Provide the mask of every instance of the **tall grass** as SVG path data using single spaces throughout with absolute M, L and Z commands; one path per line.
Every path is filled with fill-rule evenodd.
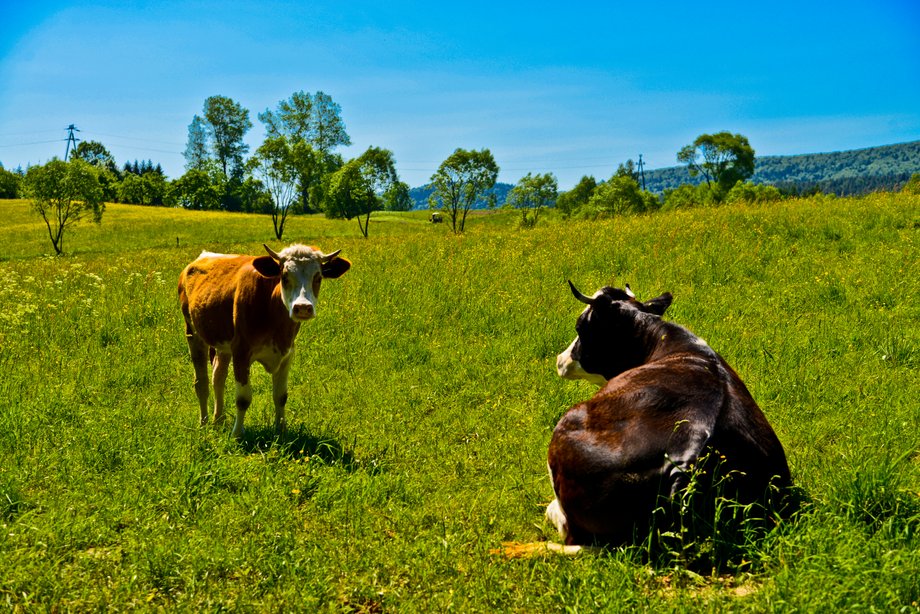
M 324 283 L 317 318 L 302 330 L 291 378 L 287 437 L 273 440 L 270 379 L 257 368 L 245 440 L 237 444 L 225 432 L 198 428 L 192 374 L 175 293 L 177 273 L 202 250 L 260 253 L 263 241 L 276 247 L 269 218 L 109 205 L 101 225 L 78 225 L 66 239 L 70 254 L 53 259 L 40 223 L 21 201 L 0 201 L 0 512 L 0 604 L 25 609 L 157 608 L 364 611 L 532 611 L 837 610 L 917 611 L 920 600 L 920 457 L 918 453 L 920 324 L 920 202 L 915 196 L 879 195 L 858 199 L 806 199 L 759 207 L 739 206 L 574 223 L 547 215 L 534 230 L 519 231 L 513 212 L 475 216 L 459 238 L 417 213 L 372 217 L 369 240 L 361 238 L 356 224 L 310 216 L 290 219 L 289 238 L 342 250 L 355 265 L 342 279 Z M 629 549 L 569 558 L 506 560 L 488 553 L 502 542 L 554 538 L 541 513 L 552 497 L 544 461 L 552 426 L 569 406 L 593 393 L 591 385 L 556 378 L 554 356 L 572 340 L 578 308 L 563 283 L 569 277 L 587 291 L 606 283 L 629 283 L 642 299 L 670 289 L 676 297 L 668 316 L 702 336 L 739 371 L 784 443 L 795 479 L 811 500 L 797 520 L 745 546 L 746 563 L 728 576 L 691 571 L 677 559 L 649 564 Z

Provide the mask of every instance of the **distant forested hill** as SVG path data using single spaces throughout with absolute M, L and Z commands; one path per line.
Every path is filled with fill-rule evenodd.
M 885 190 L 892 191 L 899 190 L 908 180 L 913 173 L 920 173 L 920 141 L 838 152 L 782 156 L 765 156 L 756 158 L 753 182 L 775 185 L 785 191 L 793 193 L 809 193 L 815 191 L 840 195 L 856 195 Z M 686 165 L 644 171 L 647 190 L 657 193 L 688 183 L 699 183 L 701 179 L 689 177 Z M 432 189 L 429 184 L 409 190 L 416 209 L 426 209 Z M 493 189 L 496 206 L 501 206 L 514 185 L 498 182 Z M 480 200 L 475 208 L 487 208 L 486 200 Z M 609 177 L 596 177 L 601 182 Z
M 883 190 L 899 190 L 913 173 L 920 173 L 920 141 L 839 152 L 783 156 L 765 156 L 756 158 L 755 173 L 751 180 L 757 183 L 771 184 L 789 192 L 809 192 L 814 190 L 841 195 L 854 195 Z M 699 179 L 690 179 L 686 166 L 680 166 L 645 171 L 646 188 L 657 193 L 674 188 L 684 183 L 699 183 Z
M 504 203 L 508 193 L 514 186 L 506 183 L 497 183 L 491 190 L 486 193 L 486 198 L 478 200 L 473 209 L 484 209 L 488 207 L 487 199 L 490 194 L 496 195 L 494 200 L 496 208 L 502 206 Z M 410 189 L 410 196 L 414 202 L 414 209 L 428 209 L 428 199 L 433 191 L 433 187 L 429 184 L 424 186 Z

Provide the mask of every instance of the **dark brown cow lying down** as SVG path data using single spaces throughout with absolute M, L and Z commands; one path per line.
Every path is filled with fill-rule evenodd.
M 577 338 L 556 360 L 560 377 L 583 378 L 602 386 L 592 398 L 569 409 L 557 424 L 549 446 L 548 463 L 556 497 L 545 513 L 567 544 L 624 544 L 647 530 L 654 509 L 679 494 L 688 485 L 692 468 L 704 457 L 723 457 L 720 473 L 732 472 L 728 495 L 742 503 L 762 501 L 770 485 L 785 487 L 792 483 L 782 445 L 736 372 L 702 340 L 684 328 L 660 318 L 673 300 L 669 292 L 647 302 L 639 302 L 629 290 L 605 287 L 589 299 L 569 283 L 576 298 L 588 305 L 576 322 Z

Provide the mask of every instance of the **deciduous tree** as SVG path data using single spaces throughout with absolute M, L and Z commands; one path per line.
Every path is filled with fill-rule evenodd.
M 181 177 L 172 183 L 172 196 L 179 205 L 188 209 L 203 210 L 214 210 L 219 209 L 222 195 L 224 191 L 222 183 L 224 179 L 222 174 L 213 162 L 201 168 L 191 168 Z
M 551 207 L 558 196 L 558 182 L 552 173 L 532 175 L 528 173 L 512 188 L 507 197 L 507 203 L 513 207 L 522 210 L 521 227 L 531 228 L 536 225 L 540 210 L 544 207 Z
M 408 211 L 412 209 L 414 203 L 410 194 L 410 188 L 405 182 L 397 181 L 384 193 L 383 200 L 384 210 L 391 211 Z
M 86 215 L 90 215 L 95 223 L 99 223 L 105 208 L 97 169 L 80 158 L 66 162 L 55 159 L 42 166 L 30 167 L 23 180 L 23 187 L 34 211 L 40 215 L 45 222 L 51 242 L 57 255 L 63 254 L 63 241 L 66 230 L 77 223 Z
M 682 148 L 677 155 L 678 162 L 687 165 L 691 177 L 702 175 L 710 187 L 716 182 L 720 193 L 727 193 L 739 180 L 744 181 L 754 173 L 755 153 L 745 136 L 726 132 L 721 132 L 714 134 L 701 134 L 693 143 Z
M 264 126 L 269 137 L 285 136 L 293 148 L 292 161 L 297 170 L 299 199 L 305 212 L 317 210 L 321 207 L 323 181 L 333 172 L 343 165 L 340 157 L 333 153 L 335 148 L 352 144 L 341 116 L 341 107 L 322 91 L 311 94 L 300 91 L 294 93 L 289 99 L 280 101 L 274 111 L 268 110 L 258 116 Z
M 249 112 L 238 103 L 225 96 L 211 96 L 204 102 L 204 118 L 206 130 L 214 156 L 220 164 L 224 174 L 228 179 L 241 177 L 242 173 L 245 155 L 250 148 L 242 141 L 246 133 L 252 126 L 249 116 Z
M 617 172 L 607 181 L 597 186 L 585 207 L 585 211 L 595 215 L 600 214 L 615 214 L 640 213 L 657 209 L 660 207 L 658 199 L 654 194 L 641 189 L 638 183 L 631 173 L 621 165 Z
M 263 143 L 257 150 L 250 162 L 250 168 L 262 182 L 270 196 L 272 203 L 271 214 L 276 238 L 281 241 L 288 215 L 292 208 L 297 192 L 297 170 L 293 162 L 293 150 L 286 136 L 268 136 Z
M 0 198 L 9 199 L 14 199 L 19 197 L 21 178 L 19 174 L 5 170 L 0 164 Z
M 587 203 L 594 191 L 597 185 L 595 178 L 591 176 L 583 176 L 577 185 L 570 190 L 559 194 L 556 200 L 556 208 L 564 217 L 568 217 L 574 214 Z
M 208 132 L 206 123 L 199 115 L 195 115 L 191 123 L 188 127 L 188 136 L 186 148 L 184 152 L 186 162 L 185 169 L 190 170 L 195 169 L 202 170 L 211 158 L 210 157 L 208 143 Z
M 488 148 L 477 151 L 458 148 L 440 166 L 431 179 L 434 190 L 429 200 L 431 208 L 438 207 L 447 212 L 450 218 L 453 232 L 460 233 L 464 231 L 467 215 L 479 198 L 495 185 L 499 168 Z
M 369 218 L 371 213 L 382 208 L 382 196 L 398 182 L 393 155 L 389 150 L 371 147 L 359 157 L 350 161 L 331 175 L 329 182 L 329 192 L 327 196 L 326 216 L 336 218 L 357 218 L 362 234 L 366 238 L 369 232 Z
M 97 141 L 88 140 L 79 142 L 76 147 L 70 155 L 70 159 L 79 158 L 100 169 L 105 169 L 117 176 L 119 172 L 117 165 L 112 155 L 103 144 Z

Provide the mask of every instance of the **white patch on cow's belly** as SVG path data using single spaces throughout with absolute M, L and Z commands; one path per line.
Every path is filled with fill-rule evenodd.
M 290 352 L 290 348 L 287 352 L 282 352 L 273 346 L 266 346 L 261 348 L 253 354 L 252 360 L 261 363 L 268 373 L 275 373 L 283 360 Z

